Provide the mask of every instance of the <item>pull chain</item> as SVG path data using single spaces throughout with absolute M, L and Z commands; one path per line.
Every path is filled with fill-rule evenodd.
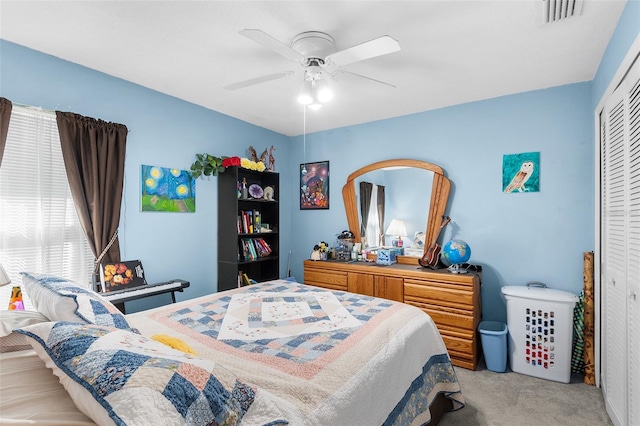
M 306 175 L 307 174 L 306 165 L 306 105 L 304 105 L 303 108 L 303 165 L 302 172 L 301 170 L 302 175 Z

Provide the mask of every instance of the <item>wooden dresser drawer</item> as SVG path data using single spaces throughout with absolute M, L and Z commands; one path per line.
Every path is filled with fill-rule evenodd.
M 347 291 L 348 279 L 348 273 L 341 271 L 330 271 L 305 267 L 304 272 L 304 283 L 321 287 L 333 290 Z
M 410 280 L 405 280 L 405 286 L 404 290 L 405 300 L 410 300 L 429 303 L 435 305 L 451 307 L 464 310 L 473 311 L 474 307 L 474 295 L 473 288 L 445 285 L 427 282 L 418 282 Z
M 473 359 L 473 341 L 468 340 L 450 336 L 443 332 L 441 332 L 442 338 L 446 346 L 448 351 L 452 352 L 456 352 L 460 356 L 470 359 Z
M 477 321 L 474 317 L 473 312 L 452 308 L 422 303 L 407 298 L 405 293 L 405 303 L 419 307 L 425 312 L 430 315 L 433 320 L 438 326 L 442 325 L 446 325 L 467 330 L 474 330 L 477 325 Z

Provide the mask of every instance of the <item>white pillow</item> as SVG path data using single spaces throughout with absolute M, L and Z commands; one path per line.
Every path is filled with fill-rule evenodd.
M 59 379 L 79 409 L 99 425 L 112 424 L 135 426 L 170 424 L 204 425 L 209 424 L 238 424 L 256 396 L 254 389 L 238 380 L 235 375 L 213 361 L 195 357 L 130 331 L 97 325 L 65 322 L 47 322 L 29 326 L 17 331 L 26 335 L 38 355 Z
M 123 329 L 131 328 L 124 316 L 114 305 L 92 290 L 82 288 L 72 281 L 48 275 L 41 275 L 21 272 L 23 283 L 35 309 L 53 321 L 83 322 L 87 323 L 111 326 Z
M 0 311 L 0 353 L 12 352 L 22 350 L 31 349 L 31 346 L 23 334 L 14 333 L 13 330 L 33 324 L 50 321 L 45 316 L 38 312 L 31 311 L 7 310 L 5 311 Z

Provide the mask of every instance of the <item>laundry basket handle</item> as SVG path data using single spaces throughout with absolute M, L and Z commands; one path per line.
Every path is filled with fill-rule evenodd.
M 526 285 L 528 287 L 534 287 L 547 288 L 547 285 L 544 283 L 537 281 L 530 281 L 532 282 L 527 282 Z

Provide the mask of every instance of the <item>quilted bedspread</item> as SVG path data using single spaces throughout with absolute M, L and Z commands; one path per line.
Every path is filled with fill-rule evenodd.
M 430 416 L 428 408 L 438 394 L 442 393 L 453 401 L 455 410 L 465 404 L 445 347 L 436 327 L 430 317 L 416 307 L 383 299 L 343 292 L 330 291 L 285 280 L 276 280 L 198 298 L 126 316 L 145 336 L 162 333 L 184 340 L 199 356 L 220 362 L 256 389 L 255 401 L 242 419 L 242 425 L 282 424 L 301 425 L 418 425 L 428 423 Z

